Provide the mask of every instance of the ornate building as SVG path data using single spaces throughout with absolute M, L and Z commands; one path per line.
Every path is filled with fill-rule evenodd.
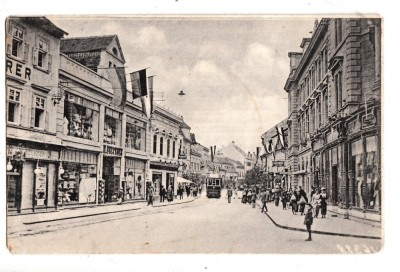
M 289 104 L 288 129 L 289 135 L 288 157 L 290 177 L 294 184 L 301 184 L 304 178 L 317 187 L 326 187 L 330 203 L 344 209 L 350 208 L 372 214 L 379 214 L 381 206 L 380 198 L 381 194 L 381 84 L 381 18 L 324 18 L 320 22 L 316 22 L 312 37 L 303 39 L 301 44 L 302 52 L 290 52 L 290 74 L 285 85 Z

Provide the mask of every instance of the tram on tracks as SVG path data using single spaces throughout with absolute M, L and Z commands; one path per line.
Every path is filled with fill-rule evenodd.
M 219 198 L 221 197 L 222 181 L 222 177 L 218 174 L 210 174 L 209 177 L 206 178 L 206 193 L 208 198 Z

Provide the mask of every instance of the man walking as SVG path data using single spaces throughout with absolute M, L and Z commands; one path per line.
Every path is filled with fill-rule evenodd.
M 267 191 L 263 191 L 260 196 L 261 197 L 261 201 L 263 206 L 262 207 L 261 213 L 265 212 L 264 211 L 264 207 L 265 209 L 265 211 L 268 212 L 267 205 L 266 207 L 268 195 Z
M 153 199 L 154 193 L 154 189 L 152 185 L 150 185 L 148 189 L 148 207 L 151 204 L 153 207 Z
M 231 187 L 229 187 L 227 191 L 228 201 L 228 203 L 231 203 L 231 200 L 233 192 Z
M 307 240 L 306 238 L 305 242 L 306 241 L 312 241 L 311 236 L 311 226 L 313 223 L 313 218 L 312 205 L 308 203 L 306 205 L 307 210 L 305 214 L 304 222 L 304 226 L 305 224 L 309 235 Z
M 164 202 L 165 198 L 166 191 L 163 185 L 162 184 L 160 191 L 159 195 L 160 193 L 160 202 Z

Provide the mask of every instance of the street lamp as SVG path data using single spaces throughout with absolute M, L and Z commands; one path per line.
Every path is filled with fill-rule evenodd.
M 37 175 L 40 173 L 39 164 L 39 160 L 37 160 L 36 169 L 35 167 L 34 174 Z
M 13 167 L 11 163 L 11 162 L 10 158 L 7 164 L 6 169 L 8 172 L 11 171 L 12 171 Z

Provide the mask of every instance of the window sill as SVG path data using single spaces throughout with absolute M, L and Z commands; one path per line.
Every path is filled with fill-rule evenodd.
M 37 65 L 33 65 L 34 68 L 45 73 L 49 74 L 51 72 L 49 70 L 41 67 Z
M 18 62 L 22 64 L 26 64 L 26 61 L 23 59 L 15 56 L 9 53 L 5 54 L 7 55 L 7 57 Z

